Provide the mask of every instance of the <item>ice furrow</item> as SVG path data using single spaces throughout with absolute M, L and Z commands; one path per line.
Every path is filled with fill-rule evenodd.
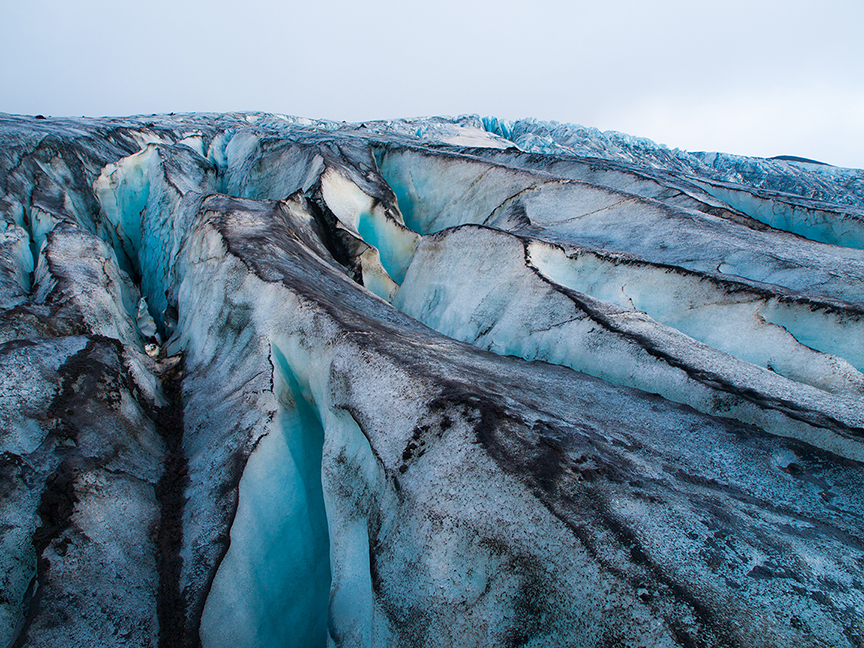
M 607 261 L 591 283 L 556 247 L 477 226 L 465 226 L 425 238 L 393 305 L 444 334 L 501 354 L 560 364 L 616 383 L 655 393 L 708 414 L 731 417 L 757 425 L 774 434 L 793 437 L 857 460 L 864 459 L 861 375 L 843 360 L 809 351 L 778 328 L 759 331 L 758 320 L 734 310 L 744 301 L 743 295 L 725 293 L 726 311 L 714 316 L 716 324 L 733 326 L 745 335 L 748 324 L 753 334 L 745 338 L 752 346 L 772 346 L 776 350 L 765 363 L 789 364 L 789 375 L 805 378 L 802 385 L 711 347 L 658 322 L 642 312 L 618 304 L 632 298 L 620 291 L 630 286 L 623 268 Z M 645 298 L 640 297 L 639 280 L 634 276 L 631 297 L 662 316 L 682 313 L 687 300 L 713 306 L 712 298 L 690 284 L 665 277 L 662 282 L 647 269 L 643 273 Z M 692 327 L 711 337 L 710 321 L 696 321 Z M 833 396 L 811 386 L 812 382 L 830 389 L 834 380 Z M 674 300 L 669 312 L 658 305 L 665 299 Z M 451 274 L 472 279 L 455 283 L 447 279 Z M 845 365 L 845 379 L 834 372 Z M 725 307 L 716 290 L 717 306 Z M 575 292 L 558 289 L 562 283 Z M 657 276 L 670 269 L 656 269 Z
M 196 214 L 203 197 L 215 190 L 215 174 L 208 162 L 184 146 L 168 149 L 156 144 L 148 144 L 146 148 L 133 155 L 106 166 L 93 184 L 93 190 L 98 198 L 102 216 L 106 225 L 110 225 L 107 241 L 114 249 L 123 252 L 118 257 L 122 267 L 139 285 L 161 334 L 167 338 L 171 333 L 172 321 L 166 321 L 166 315 L 176 308 L 171 290 L 178 284 L 176 277 L 172 277 L 173 261 L 179 252 L 189 227 L 190 219 Z
M 860 249 L 864 249 L 864 211 L 849 207 L 841 211 L 834 206 L 799 200 L 795 201 L 793 196 L 785 196 L 752 190 L 745 191 L 737 187 L 718 183 L 703 182 L 698 182 L 707 192 L 754 219 L 777 229 L 787 231 L 811 240 L 834 245 Z
M 448 152 L 432 152 L 391 145 L 378 150 L 379 170 L 400 198 L 400 207 L 423 235 L 460 224 L 487 224 L 512 231 L 523 229 L 532 236 L 550 241 L 627 252 L 656 263 L 678 266 L 707 274 L 719 267 L 725 274 L 852 303 L 864 302 L 864 258 L 861 251 L 814 242 L 776 230 L 761 230 L 717 210 L 696 211 L 668 205 L 655 199 L 633 195 L 618 189 L 558 178 L 542 172 L 497 165 L 491 171 L 481 158 Z
M 792 290 L 859 304 L 864 300 L 861 287 L 864 276 L 864 257 L 859 251 L 812 242 L 779 232 L 761 232 L 718 218 L 696 212 L 686 212 L 644 202 L 622 202 L 620 209 L 606 209 L 587 216 L 585 206 L 590 200 L 614 202 L 604 189 L 558 183 L 542 185 L 499 207 L 488 223 L 495 224 L 496 217 L 506 221 L 509 213 L 515 210 L 542 232 L 541 237 L 549 240 L 631 253 L 651 262 L 678 266 L 695 271 L 709 273 L 719 265 L 723 273 L 766 284 L 774 284 Z
M 647 313 L 652 319 L 677 329 L 691 337 L 746 361 L 772 370 L 791 379 L 829 391 L 864 395 L 864 377 L 859 372 L 864 366 L 864 310 L 837 304 L 820 304 L 730 281 L 673 267 L 656 266 L 635 258 L 576 248 L 569 252 L 560 247 L 536 241 L 529 244 L 529 262 L 548 279 L 580 293 Z M 806 340 L 809 346 L 804 346 L 796 335 Z
M 231 545 L 221 562 L 209 591 L 201 620 L 202 645 L 249 647 L 272 645 L 322 646 L 326 643 L 330 578 L 329 541 L 321 478 L 321 465 L 324 431 L 313 401 L 309 403 L 286 357 L 277 347 L 272 347 L 274 385 L 273 392 L 278 404 L 275 424 L 267 435 L 259 440 L 245 465 L 239 485 L 237 510 L 231 525 Z

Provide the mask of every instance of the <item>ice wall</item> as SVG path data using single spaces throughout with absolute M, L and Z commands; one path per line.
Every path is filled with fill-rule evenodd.
M 279 404 L 274 429 L 259 441 L 248 461 L 239 484 L 238 507 L 231 528 L 231 543 L 211 587 L 201 620 L 202 646 L 303 646 L 324 645 L 326 641 L 330 579 L 329 542 L 321 479 L 321 465 L 324 430 L 313 405 L 308 402 L 284 355 L 274 346 L 271 353 L 274 365 L 274 388 Z

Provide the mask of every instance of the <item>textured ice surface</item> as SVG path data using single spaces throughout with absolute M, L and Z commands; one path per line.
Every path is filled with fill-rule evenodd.
M 528 248 L 528 261 L 545 277 L 562 286 L 626 308 L 644 312 L 653 318 L 713 347 L 791 378 L 831 391 L 852 390 L 864 395 L 864 377 L 853 367 L 864 368 L 864 322 L 848 313 L 804 301 L 783 300 L 752 286 L 671 267 L 655 266 L 621 255 L 602 255 L 594 251 L 577 249 L 568 255 L 563 248 L 533 241 Z
M 781 158 L 767 159 L 746 157 L 714 152 L 689 152 L 678 149 L 672 149 L 647 139 L 613 131 L 602 132 L 595 128 L 529 119 L 508 122 L 492 118 L 485 118 L 481 121 L 486 129 L 511 141 L 525 151 L 570 155 L 619 161 L 634 164 L 645 171 L 662 170 L 699 178 L 740 184 L 744 187 L 777 191 L 831 203 L 861 208 L 864 197 L 864 174 L 861 170 L 840 168 L 818 163 L 813 164 Z
M 651 391 L 709 414 L 734 417 L 780 435 L 791 436 L 856 459 L 864 459 L 864 445 L 843 429 L 864 427 L 860 405 L 864 388 L 864 377 L 844 360 L 805 348 L 783 329 L 765 322 L 740 286 L 715 285 L 707 295 L 698 289 L 701 277 L 675 276 L 671 269 L 635 273 L 631 281 L 620 276 L 627 266 L 609 264 L 600 281 L 590 282 L 576 274 L 580 268 L 559 249 L 492 230 L 468 226 L 426 238 L 393 305 L 441 332 L 501 354 L 560 364 L 620 384 Z M 809 409 L 842 423 L 834 434 L 822 419 L 802 420 L 800 414 L 778 405 L 783 399 L 809 404 Z M 678 319 L 671 318 L 656 294 L 672 294 L 686 316 Z M 704 344 L 682 333 L 702 334 Z M 758 349 L 758 353 L 743 346 L 742 339 Z M 820 390 L 836 392 L 832 397 Z
M 15 646 L 706 646 L 859 646 L 864 632 L 862 520 L 864 255 L 855 233 L 864 195 L 861 172 L 799 162 L 673 151 L 646 140 L 569 125 L 463 117 L 340 123 L 259 112 L 55 120 L 0 116 L 0 522 L 0 642 Z
M 756 192 L 743 191 L 733 185 L 714 183 L 699 183 L 707 192 L 734 208 L 767 225 L 797 234 L 806 238 L 835 245 L 864 249 L 864 212 L 859 209 L 839 209 L 828 204 L 798 199 L 794 196 L 762 191 Z

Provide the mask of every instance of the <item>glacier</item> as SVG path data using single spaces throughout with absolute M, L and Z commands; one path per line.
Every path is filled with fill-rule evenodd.
M 0 114 L 0 421 L 0 642 L 11 647 L 73 645 L 232 648 L 291 646 L 863 646 L 864 627 L 864 172 L 785 156 L 769 159 L 671 149 L 642 138 L 555 122 L 462 116 L 348 123 L 252 112 L 43 119 Z

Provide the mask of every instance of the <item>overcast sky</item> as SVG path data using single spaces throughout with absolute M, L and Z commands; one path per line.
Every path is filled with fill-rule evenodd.
M 688 150 L 717 150 L 759 156 L 793 154 L 845 166 L 864 166 L 864 0 L 695 0 L 499 1 L 443 0 L 438 2 L 311 0 L 307 2 L 147 0 L 0 0 L 0 111 L 26 114 L 102 116 L 160 112 L 256 110 L 351 121 L 427 115 L 477 113 L 511 119 L 529 116 L 622 131 Z

